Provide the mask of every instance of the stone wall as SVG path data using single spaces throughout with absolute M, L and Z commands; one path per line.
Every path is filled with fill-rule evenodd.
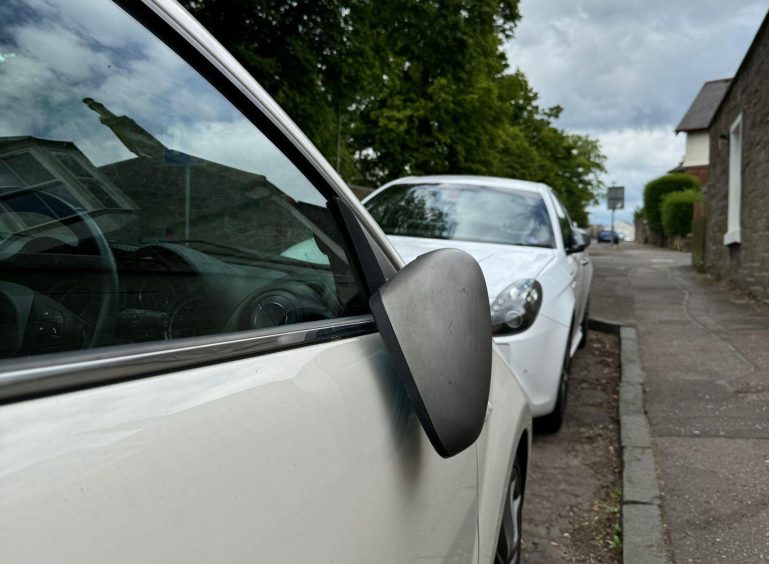
M 761 300 L 769 300 L 769 81 L 769 17 L 763 24 L 710 128 L 711 156 L 710 180 L 705 190 L 707 243 L 705 260 L 707 270 L 717 277 L 727 279 L 746 292 Z M 742 174 L 741 243 L 725 246 L 722 238 L 727 230 L 729 159 L 729 135 L 731 126 L 742 113 Z

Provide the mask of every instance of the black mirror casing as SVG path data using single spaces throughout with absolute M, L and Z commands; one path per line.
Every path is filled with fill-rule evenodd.
M 422 255 L 401 270 L 370 297 L 370 305 L 381 335 L 393 358 L 396 371 L 404 386 L 413 407 L 434 448 L 443 457 L 454 456 L 474 443 L 482 431 L 487 408 L 491 377 L 492 338 L 488 295 L 484 278 L 478 263 L 467 253 L 454 249 L 441 249 Z
M 570 254 L 584 251 L 591 243 L 590 236 L 585 232 L 579 229 L 573 229 L 571 232 L 571 239 L 567 251 Z
M 586 230 L 579 229 L 578 232 L 580 233 L 584 247 L 585 248 L 589 247 L 592 241 L 589 232 L 585 231 Z

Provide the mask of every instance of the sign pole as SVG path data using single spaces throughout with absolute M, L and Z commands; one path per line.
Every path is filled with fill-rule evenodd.
M 624 194 L 625 190 L 624 187 L 618 186 L 612 186 L 608 187 L 607 200 L 608 207 L 611 211 L 611 230 L 610 234 L 612 246 L 618 246 L 619 238 L 615 231 L 615 224 L 614 217 L 616 209 L 624 209 Z

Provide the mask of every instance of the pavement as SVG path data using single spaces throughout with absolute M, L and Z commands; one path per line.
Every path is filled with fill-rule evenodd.
M 689 254 L 623 242 L 619 248 L 594 243 L 589 250 L 596 270 L 591 292 L 591 317 L 635 328 L 643 380 L 644 404 L 650 427 L 661 496 L 661 505 L 667 543 L 675 563 L 723 562 L 738 563 L 769 562 L 769 309 L 742 298 L 692 268 Z M 627 539 L 623 542 L 643 543 L 643 539 Z

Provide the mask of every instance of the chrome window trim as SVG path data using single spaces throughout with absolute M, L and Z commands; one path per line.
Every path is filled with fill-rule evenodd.
M 295 324 L 283 327 L 277 332 L 275 328 L 155 342 L 106 347 L 80 351 L 11 359 L 0 361 L 0 404 L 4 404 L 147 377 L 280 351 L 304 345 L 323 343 L 373 333 L 378 330 L 371 314 L 358 316 Z

